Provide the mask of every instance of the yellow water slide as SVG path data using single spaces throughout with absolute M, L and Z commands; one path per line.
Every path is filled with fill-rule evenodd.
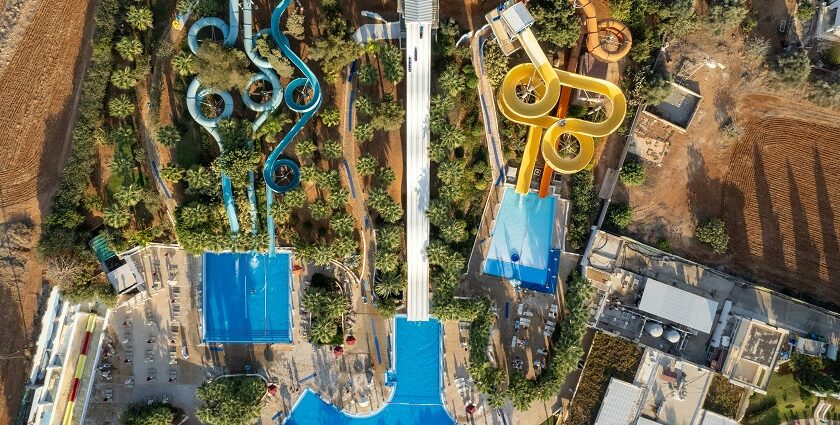
M 537 152 L 541 151 L 546 163 L 559 173 L 570 174 L 581 170 L 589 164 L 594 154 L 594 137 L 608 136 L 621 125 L 626 113 L 626 99 L 619 87 L 608 81 L 572 73 L 553 68 L 538 43 L 530 29 L 526 29 L 517 36 L 532 63 L 519 64 L 508 72 L 502 83 L 498 102 L 501 112 L 510 120 L 530 127 L 516 187 L 518 193 L 525 194 L 529 191 L 531 176 L 537 160 Z M 603 121 L 595 122 L 572 118 L 559 118 L 551 114 L 559 99 L 562 85 L 604 95 L 613 104 L 610 113 Z M 557 143 L 564 134 L 572 135 L 579 143 L 578 154 L 573 157 L 564 157 L 558 152 Z
M 582 3 L 577 4 L 577 0 L 571 0 L 576 6 L 581 8 L 585 18 L 586 42 L 587 51 L 598 59 L 605 62 L 616 62 L 625 56 L 629 51 L 632 45 L 632 36 L 629 29 L 625 24 L 613 19 L 598 20 L 596 9 L 593 0 L 582 0 Z

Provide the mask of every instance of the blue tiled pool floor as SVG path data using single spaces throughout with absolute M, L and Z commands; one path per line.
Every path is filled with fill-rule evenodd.
M 395 318 L 395 354 L 393 379 L 395 386 L 390 400 L 378 411 L 362 416 L 353 416 L 324 401 L 314 391 L 306 390 L 293 408 L 284 424 L 289 425 L 314 425 L 318 424 L 363 425 L 448 425 L 456 424 L 444 407 L 442 397 L 441 367 L 442 355 L 441 351 L 442 329 L 440 322 L 434 319 L 426 322 L 410 322 L 403 316 Z
M 291 253 L 285 252 L 269 257 L 264 253 L 205 253 L 203 257 L 204 270 L 203 275 L 203 299 L 204 341 L 216 343 L 291 343 L 291 314 L 289 301 L 291 274 Z

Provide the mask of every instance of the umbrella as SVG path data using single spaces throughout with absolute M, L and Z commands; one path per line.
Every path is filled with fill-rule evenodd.
M 476 411 L 477 410 L 475 405 L 471 404 L 470 404 L 466 406 L 466 412 L 469 414 L 474 414 Z
M 336 357 L 340 356 L 344 353 L 344 349 L 343 347 L 339 345 L 340 346 L 336 346 L 333 351 Z
M 270 384 L 267 389 L 268 393 L 273 396 L 277 396 L 276 395 L 278 391 L 278 387 L 274 384 Z
M 346 343 L 349 345 L 354 345 L 356 342 L 356 338 L 352 335 L 350 335 L 346 337 Z

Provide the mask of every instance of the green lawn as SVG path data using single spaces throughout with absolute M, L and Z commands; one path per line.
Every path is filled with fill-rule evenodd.
M 811 417 L 818 400 L 815 396 L 800 388 L 787 364 L 783 364 L 771 377 L 766 395 L 754 394 L 750 400 L 750 404 L 743 422 L 748 425 L 777 425 L 782 422 Z M 831 410 L 827 416 L 831 419 L 840 419 L 840 413 L 837 409 L 840 401 L 827 399 L 829 403 L 835 405 L 835 409 Z

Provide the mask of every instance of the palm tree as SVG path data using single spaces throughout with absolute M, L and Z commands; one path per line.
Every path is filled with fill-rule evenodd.
M 338 159 L 342 157 L 343 153 L 343 148 L 341 142 L 337 140 L 329 140 L 325 142 L 324 149 L 324 154 L 327 159 Z
M 277 225 L 283 225 L 287 224 L 291 220 L 292 214 L 292 210 L 287 207 L 281 203 L 277 203 L 271 206 L 270 214 L 272 218 Z
M 333 321 L 323 318 L 313 321 L 309 331 L 309 341 L 315 344 L 328 344 L 336 337 L 337 329 L 337 325 Z
M 452 215 L 450 207 L 446 201 L 439 199 L 432 200 L 426 213 L 429 220 L 434 226 L 440 227 L 450 220 Z
M 195 56 L 188 52 L 182 52 L 175 56 L 172 60 L 172 64 L 173 68 L 177 71 L 180 76 L 185 77 L 190 75 L 195 74 L 194 63 Z
M 303 206 L 306 202 L 307 197 L 305 192 L 299 187 L 298 187 L 283 194 L 283 202 L 287 207 L 294 208 L 299 208 Z
M 350 194 L 348 190 L 343 187 L 340 187 L 336 190 L 331 190 L 328 198 L 328 202 L 333 209 L 340 209 L 344 207 L 348 200 Z
M 135 165 L 134 161 L 130 158 L 124 155 L 116 155 L 113 159 L 109 165 L 109 169 L 113 172 L 123 174 L 128 174 L 132 169 Z
M 379 277 L 380 281 L 375 284 L 373 289 L 376 294 L 381 297 L 394 297 L 399 295 L 405 288 L 405 278 L 401 274 L 391 273 L 380 274 Z
M 178 217 L 179 217 L 178 223 L 190 227 L 194 227 L 200 224 L 206 223 L 211 213 L 210 208 L 205 204 L 197 203 L 180 208 Z
M 118 41 L 115 48 L 120 56 L 125 60 L 130 61 L 134 61 L 137 56 L 143 53 L 143 46 L 138 38 L 125 36 Z
M 371 176 L 375 173 L 379 164 L 377 159 L 370 155 L 362 155 L 358 160 L 356 166 L 357 170 L 359 174 L 366 177 Z
M 377 176 L 380 185 L 385 186 L 389 186 L 396 178 L 395 172 L 392 168 L 388 167 L 381 167 Z
M 160 169 L 160 175 L 162 179 L 171 183 L 177 183 L 181 181 L 184 177 L 185 173 L 185 169 L 173 164 L 165 166 Z
M 136 141 L 132 127 L 125 126 L 121 126 L 111 132 L 110 138 L 117 147 L 128 146 L 133 145 Z
M 133 114 L 135 109 L 132 100 L 126 95 L 124 94 L 111 99 L 108 103 L 108 109 L 109 115 L 116 118 L 123 119 Z
M 313 183 L 317 177 L 318 177 L 319 173 L 317 168 L 312 166 L 304 166 L 300 168 L 300 180 L 308 182 Z
M 181 140 L 181 135 L 179 131 L 176 127 L 172 125 L 168 125 L 160 128 L 157 132 L 157 141 L 162 145 L 168 147 L 173 147 Z
M 282 112 L 274 112 L 254 133 L 254 138 L 261 140 L 266 143 L 274 142 L 276 134 L 282 132 L 282 131 L 285 126 L 291 123 L 291 120 L 288 115 Z
M 312 261 L 315 265 L 320 266 L 325 266 L 329 264 L 334 258 L 334 254 L 331 247 L 325 244 L 320 244 L 312 246 Z
M 127 90 L 133 87 L 137 84 L 137 79 L 136 72 L 132 69 L 128 67 L 124 67 L 124 68 L 116 70 L 112 73 L 111 78 L 111 83 L 116 87 L 123 90 Z
M 361 123 L 356 126 L 352 133 L 356 141 L 362 144 L 369 141 L 373 139 L 374 133 L 374 128 L 370 124 L 366 123 Z
M 400 226 L 389 225 L 376 230 L 376 236 L 377 248 L 392 251 L 402 251 L 402 238 L 403 230 Z
M 119 188 L 114 195 L 119 205 L 123 207 L 132 207 L 138 204 L 142 197 L 142 189 L 134 184 L 130 184 Z
M 369 64 L 361 66 L 358 72 L 358 78 L 360 83 L 367 85 L 372 85 L 377 83 L 378 79 L 378 72 L 374 66 Z
M 353 217 L 346 213 L 342 212 L 336 214 L 331 217 L 330 222 L 330 227 L 336 232 L 340 234 L 348 234 L 352 232 L 354 227 L 354 221 Z
M 328 127 L 334 127 L 340 123 L 340 114 L 338 109 L 334 106 L 328 106 L 320 113 L 322 123 Z
M 386 251 L 378 250 L 375 255 L 375 267 L 384 273 L 389 273 L 394 272 L 398 269 L 400 264 L 400 260 L 399 256 L 395 253 Z
M 153 23 L 153 16 L 150 9 L 141 7 L 131 6 L 126 15 L 126 21 L 134 30 L 143 31 L 150 29 Z
M 215 176 L 208 168 L 201 166 L 195 166 L 186 172 L 185 180 L 192 189 L 201 191 L 210 187 L 215 183 Z
M 299 160 L 307 159 L 311 159 L 313 155 L 317 148 L 312 140 L 308 139 L 304 139 L 297 142 L 295 146 L 295 152 Z
M 129 223 L 130 215 L 126 209 L 119 205 L 111 205 L 105 208 L 103 219 L 104 223 L 109 226 L 115 228 L 120 228 L 125 226 Z
M 328 218 L 331 214 L 332 210 L 327 202 L 323 199 L 319 199 L 309 206 L 310 211 L 312 218 L 316 220 L 320 220 Z

